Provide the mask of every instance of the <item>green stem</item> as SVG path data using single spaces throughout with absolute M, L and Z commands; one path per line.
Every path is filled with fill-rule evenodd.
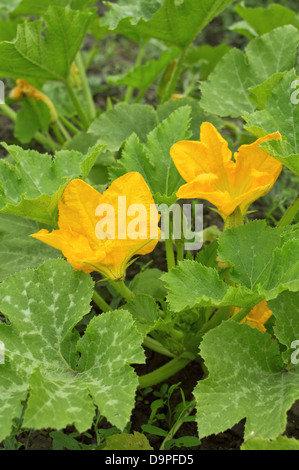
M 73 116 L 72 115 L 71 121 L 72 119 L 72 124 L 74 123 L 81 131 L 84 130 L 83 127 L 82 122 L 81 124 L 80 120 Z
M 34 139 L 47 149 L 53 150 L 54 151 L 59 149 L 60 147 L 51 137 L 50 135 L 46 136 L 39 132 L 35 132 Z M 17 118 L 17 113 L 7 105 L 5 104 L 0 104 L 0 114 L 7 116 L 10 119 L 15 123 Z
M 153 351 L 158 352 L 158 353 L 172 358 L 177 357 L 167 349 L 157 341 L 149 336 L 146 336 L 144 339 L 143 345 Z
M 64 138 L 67 142 L 71 140 L 71 136 L 70 135 L 66 129 L 63 124 L 60 120 L 61 119 L 58 119 L 57 124 L 58 127 L 60 131 Z
M 182 261 L 184 258 L 184 243 L 179 243 L 176 245 L 177 249 L 177 262 Z
M 195 408 L 196 404 L 195 400 L 189 403 L 180 414 L 178 419 L 165 438 L 162 443 L 159 450 L 165 450 L 165 446 L 167 442 L 173 438 L 179 429 L 184 423 L 185 422 L 185 418 L 190 415 L 190 414 L 193 410 Z
M 277 227 L 283 227 L 288 225 L 291 224 L 291 223 L 298 212 L 299 210 L 299 194 L 298 194 L 292 203 L 288 208 L 283 216 L 280 220 L 277 225 Z
M 65 141 L 56 122 L 53 122 L 51 125 L 51 127 L 53 131 L 56 138 L 61 145 L 64 145 Z
M 76 57 L 76 61 L 81 79 L 83 88 L 83 91 L 88 105 L 88 109 L 90 121 L 94 120 L 96 116 L 96 110 L 95 105 L 91 91 L 86 73 L 85 67 L 83 61 L 82 56 L 80 52 L 79 51 Z
M 137 96 L 134 101 L 134 103 L 139 103 L 143 97 L 146 92 L 146 90 L 141 90 Z
M 14 122 L 16 122 L 17 114 L 16 112 L 7 105 L 5 104 L 1 104 L 0 107 L 1 114 L 2 114 L 8 117 Z
M 138 53 L 135 63 L 134 67 L 136 67 L 140 66 L 142 61 L 146 46 L 147 42 L 148 41 L 143 41 L 145 42 L 141 43 Z M 128 85 L 124 98 L 124 100 L 126 103 L 130 103 L 133 93 L 135 87 L 129 86 Z
M 103 312 L 107 312 L 112 310 L 108 303 L 94 290 L 93 296 L 92 299 L 95 303 Z
M 190 358 L 180 357 L 175 357 L 164 365 L 154 371 L 139 377 L 139 388 L 146 388 L 157 384 L 168 379 L 170 377 L 181 370 L 191 362 L 195 357 Z
M 239 312 L 238 312 L 229 319 L 231 321 L 241 322 L 250 312 L 254 306 L 250 307 L 244 307 L 239 310 Z
M 132 300 L 135 296 L 135 294 L 125 285 L 124 281 L 109 281 L 110 283 L 121 296 L 128 302 Z
M 67 80 L 65 84 L 71 99 L 72 100 L 77 112 L 83 126 L 84 130 L 87 130 L 89 126 L 89 122 L 85 113 L 71 85 Z
M 188 48 L 183 48 L 180 53 L 180 55 L 177 62 L 175 66 L 169 83 L 162 98 L 161 103 L 163 103 L 169 99 L 174 92 L 177 85 L 178 80 L 180 76 L 182 67 L 184 62 L 187 49 Z
M 79 130 L 68 120 L 63 116 L 61 115 L 59 115 L 59 119 L 61 122 L 65 127 L 67 129 L 73 134 L 75 135 L 79 134 Z
M 170 234 L 168 239 L 165 239 L 166 254 L 168 270 L 169 270 L 175 267 L 175 257 L 174 252 L 172 239 Z
M 223 320 L 225 320 L 229 319 L 231 307 L 220 307 L 204 325 L 200 330 L 198 334 L 202 336 L 209 330 L 214 328 L 220 324 Z M 210 313 L 209 311 L 206 313 Z

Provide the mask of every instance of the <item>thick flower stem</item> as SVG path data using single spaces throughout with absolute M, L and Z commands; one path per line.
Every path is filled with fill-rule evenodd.
M 175 267 L 175 257 L 174 253 L 173 244 L 171 236 L 167 239 L 165 239 L 166 255 L 167 260 L 167 264 L 168 270 L 169 270 Z
M 60 119 L 57 120 L 57 125 L 59 129 L 65 140 L 65 141 L 69 142 L 71 139 L 71 137 L 67 130 Z
M 177 357 L 167 349 L 160 343 L 154 339 L 149 336 L 147 336 L 144 338 L 143 345 L 146 347 L 152 350 L 153 351 L 158 352 L 158 353 L 172 358 Z
M 236 207 L 235 211 L 233 213 L 226 217 L 223 230 L 229 229 L 230 228 L 239 226 L 244 224 L 244 216 L 243 216 L 239 207 Z
M 107 312 L 112 310 L 108 303 L 95 291 L 94 291 L 92 299 L 95 303 L 103 312 Z
M 253 306 L 248 308 L 246 307 L 241 308 L 238 312 L 229 319 L 231 321 L 241 322 L 250 312 L 252 310 Z
M 81 53 L 79 51 L 76 58 L 76 60 L 80 76 L 82 82 L 83 90 L 88 105 L 88 109 L 90 121 L 94 120 L 96 116 L 96 110 L 92 94 L 90 88 L 86 72 Z
M 79 134 L 79 130 L 67 119 L 64 116 L 60 115 L 59 114 L 59 119 L 64 126 L 73 134 L 75 135 Z
M 196 357 L 176 357 L 168 362 L 164 365 L 157 369 L 145 375 L 139 377 L 139 388 L 146 388 L 157 384 L 167 379 L 173 375 L 178 372 L 190 363 Z
M 184 243 L 177 243 L 177 262 L 184 260 Z
M 277 225 L 277 227 L 283 227 L 288 225 L 291 224 L 291 223 L 298 212 L 299 210 L 299 194 L 298 194 L 292 203 L 288 208 L 283 216 L 280 220 Z
M 135 296 L 135 294 L 125 285 L 124 281 L 110 281 L 110 283 L 121 296 L 128 302 L 132 300 Z

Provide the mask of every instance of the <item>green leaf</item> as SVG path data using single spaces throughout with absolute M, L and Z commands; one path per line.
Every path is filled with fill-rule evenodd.
M 81 450 L 82 448 L 79 442 L 73 437 L 64 433 L 63 431 L 51 431 L 50 436 L 53 440 L 53 450 L 64 450 L 64 448 L 68 449 L 69 450 Z
M 255 38 L 257 35 L 257 34 L 253 28 L 245 21 L 238 21 L 229 26 L 229 30 L 237 33 L 242 35 L 251 40 Z
M 161 277 L 169 291 L 167 298 L 173 311 L 178 311 L 196 306 L 204 307 L 209 306 L 227 306 L 252 307 L 265 298 L 269 300 L 276 297 L 285 290 L 295 292 L 299 290 L 299 279 L 298 275 L 299 267 L 299 239 L 293 235 L 288 238 L 285 231 L 283 238 L 281 229 L 267 227 L 265 221 L 253 221 L 245 225 L 225 230 L 219 237 L 218 255 L 221 261 L 231 266 L 230 275 L 230 280 L 235 283 L 236 287 L 231 286 L 220 280 L 217 270 L 210 267 L 206 267 L 195 261 L 187 260 L 180 262 L 178 266 Z M 203 259 L 199 255 L 199 260 Z
M 50 228 L 24 218 L 5 214 L 0 214 L 0 282 L 6 277 L 14 273 L 27 268 L 36 268 L 48 259 L 53 258 L 57 258 L 59 255 L 58 251 L 47 245 L 31 238 L 30 235 L 37 232 L 43 228 L 50 230 Z
M 184 106 L 188 106 L 191 108 L 191 112 L 190 116 L 191 120 L 190 125 L 190 132 L 193 134 L 189 137 L 195 140 L 199 140 L 200 136 L 200 127 L 203 122 L 207 121 L 212 123 L 218 129 L 222 127 L 222 121 L 218 118 L 213 115 L 206 113 L 201 107 L 199 101 L 193 98 L 189 97 L 183 97 L 178 99 L 171 99 L 162 104 L 157 107 L 157 113 L 159 121 L 161 122 L 169 117 L 171 113 L 180 108 Z
M 18 24 L 22 21 L 19 19 L 17 19 L 12 21 L 0 20 L 0 41 L 11 41 L 16 37 Z M 0 18 L 1 16 L 1 6 L 0 8 Z
M 200 80 L 206 80 L 209 75 L 214 69 L 220 60 L 231 48 L 225 44 L 223 44 L 216 46 L 212 46 L 205 44 L 198 47 L 191 46 L 188 50 L 186 59 L 186 63 L 200 68 Z
M 99 116 L 91 125 L 88 132 L 94 134 L 98 137 L 98 143 L 105 145 L 109 151 L 118 151 L 125 140 L 134 132 L 143 142 L 146 141 L 147 134 L 154 128 L 157 123 L 157 119 L 155 111 L 150 105 L 119 103 L 111 110 L 109 110 Z
M 144 434 L 139 433 L 135 431 L 133 434 L 122 433 L 120 434 L 115 434 L 106 438 L 106 444 L 104 449 L 105 451 L 112 450 L 153 450 Z
M 186 139 L 190 136 L 189 129 L 190 110 L 189 106 L 183 106 L 175 111 L 152 131 L 148 135 L 146 144 L 142 144 L 136 134 L 132 134 L 130 138 L 126 141 L 119 164 L 123 173 L 133 171 L 137 171 L 142 174 L 157 202 L 161 203 L 161 196 L 174 196 L 176 201 L 175 193 L 183 182 L 183 181 L 172 160 L 169 152 L 172 145 L 177 141 Z
M 32 139 L 37 131 L 47 132 L 48 130 L 51 119 L 50 111 L 46 103 L 41 100 L 37 101 L 33 98 L 26 98 L 22 103 L 22 108 L 18 111 L 17 116 L 14 132 L 15 137 L 22 143 L 29 143 Z
M 113 83 L 121 85 L 125 85 L 133 87 L 143 91 L 147 90 L 150 86 L 164 70 L 171 60 L 173 60 L 179 53 L 179 48 L 172 48 L 163 52 L 157 60 L 153 59 L 140 66 L 136 66 L 123 75 L 110 76 L 106 79 L 109 83 Z
M 233 49 L 222 58 L 214 70 L 209 76 L 206 82 L 201 83 L 201 89 L 202 95 L 201 106 L 205 111 L 224 116 L 240 117 L 246 112 L 253 112 L 255 108 L 254 104 L 249 100 L 250 89 L 264 82 L 274 74 L 290 70 L 294 66 L 297 48 L 299 40 L 299 33 L 297 29 L 290 25 L 286 25 L 276 29 L 266 34 L 251 41 L 245 49 L 245 54 L 237 49 Z
M 273 143 L 268 145 L 261 145 L 261 148 L 266 152 L 271 155 L 292 171 L 295 175 L 299 176 L 299 153 L 295 153 L 293 148 L 286 140 L 280 141 L 273 145 Z M 297 148 L 297 144 L 296 145 Z
M 201 264 L 208 267 L 217 268 L 218 264 L 216 259 L 218 255 L 218 242 L 219 241 L 215 240 L 208 245 L 204 245 L 204 248 L 197 253 L 196 257 L 196 261 Z
M 40 15 L 44 14 L 49 6 L 69 7 L 75 10 L 83 10 L 88 8 L 97 2 L 93 0 L 44 0 L 38 4 L 37 4 L 35 0 L 18 0 L 19 5 L 12 11 L 12 16 L 25 15 Z
M 126 304 L 126 308 L 131 314 L 135 322 L 136 327 L 139 332 L 145 337 L 150 331 L 156 327 L 156 325 L 160 318 L 159 313 L 159 308 L 154 299 L 154 298 L 149 295 L 143 294 L 138 294 L 134 296 L 133 300 Z
M 249 450 L 284 450 L 282 451 L 291 450 L 299 450 L 299 441 L 294 438 L 289 438 L 285 436 L 280 436 L 273 440 L 257 438 L 250 439 L 243 444 L 242 443 L 241 450 L 251 451 Z
M 265 221 L 254 221 L 245 225 L 227 230 L 220 235 L 219 240 L 219 256 L 222 261 L 231 265 L 231 280 L 236 283 L 240 283 L 250 289 L 259 293 L 267 299 L 275 298 L 278 294 L 284 290 L 294 291 L 299 290 L 299 280 L 298 275 L 299 259 L 297 255 L 299 246 L 299 239 L 293 239 L 289 240 L 284 243 L 281 237 L 281 229 L 267 227 Z
M 130 19 L 129 24 L 135 25 L 140 19 L 149 20 L 152 16 L 162 5 L 164 0 L 156 0 L 149 2 L 146 0 L 138 0 L 140 1 L 132 0 L 119 0 L 117 3 L 105 2 L 106 6 L 109 7 L 109 11 L 105 13 L 103 21 L 103 25 L 109 25 L 110 30 L 114 30 L 122 20 Z
M 269 265 L 274 250 L 280 246 L 280 231 L 276 229 L 271 228 L 266 225 L 265 221 L 254 221 L 241 227 L 225 230 L 219 237 L 219 256 L 223 262 L 232 265 L 231 278 L 234 282 L 243 284 L 249 289 L 253 289 L 260 281 L 261 277 Z
M 90 305 L 94 284 L 90 276 L 78 271 L 74 271 L 70 264 L 62 260 L 53 260 L 47 262 L 35 271 L 29 270 L 23 271 L 5 280 L 0 287 L 0 311 L 10 320 L 10 325 L 0 323 L 0 340 L 4 343 L 6 362 L 0 368 L 0 442 L 10 433 L 13 419 L 21 416 L 21 403 L 29 395 L 24 416 L 23 426 L 36 429 L 45 428 L 61 429 L 73 423 L 81 433 L 91 426 L 95 411 L 95 404 L 112 424 L 123 429 L 129 419 L 134 403 L 134 397 L 138 383 L 138 379 L 129 363 L 144 362 L 144 354 L 141 346 L 142 338 L 135 328 L 130 313 L 123 310 L 103 314 L 91 320 L 82 338 L 73 328 L 90 310 Z
M 245 127 L 250 132 L 259 137 L 274 131 L 279 131 L 285 140 L 269 143 L 262 143 L 261 148 L 285 165 L 297 175 L 299 175 L 299 149 L 297 144 L 299 137 L 299 125 L 298 90 L 296 87 L 299 83 L 294 69 L 287 72 L 273 90 L 271 97 L 267 101 L 264 109 L 251 114 L 245 114 L 244 117 L 247 123 Z
M 198 0 L 195 2 L 192 0 L 158 0 L 149 2 L 145 0 L 129 0 L 121 0 L 116 4 L 106 3 L 110 10 L 105 16 L 103 24 L 108 25 L 110 29 L 118 33 L 129 35 L 138 41 L 141 38 L 156 38 L 180 47 L 185 47 L 191 43 L 197 35 L 212 19 L 223 11 L 233 0 Z
M 268 302 L 268 306 L 275 317 L 275 326 L 276 324 L 275 335 L 280 343 L 284 345 L 285 349 L 282 356 L 287 364 L 290 363 L 293 350 L 291 343 L 294 341 L 299 340 L 299 323 L 296 317 L 294 320 L 294 313 L 298 315 L 299 293 L 287 292 L 283 292 L 275 299 Z
M 2 42 L 0 45 L 0 57 L 1 61 L 0 70 L 0 76 L 13 78 L 17 79 L 21 77 L 25 79 L 52 80 L 61 81 L 65 82 L 68 78 L 70 67 L 80 47 L 93 13 L 89 11 L 82 12 L 54 6 L 50 6 L 44 15 L 43 20 L 39 20 L 32 22 L 26 22 L 18 26 L 16 41 L 10 42 Z
M 253 307 L 263 297 L 253 293 L 245 287 L 235 287 L 229 286 L 220 279 L 218 273 L 215 269 L 201 265 L 195 261 L 190 260 L 186 260 L 179 263 L 177 267 L 164 274 L 161 278 L 166 284 L 166 286 L 169 291 L 167 298 L 171 308 L 174 312 L 178 312 L 184 309 L 198 306 L 202 307 L 215 306 L 226 306 Z
M 168 433 L 165 430 L 153 425 L 147 424 L 141 426 L 143 431 L 147 433 L 159 436 L 166 437 Z
M 245 6 L 243 2 L 235 5 L 235 10 L 248 24 L 259 35 L 261 35 L 271 31 L 276 28 L 284 25 L 295 24 L 296 13 L 288 8 L 278 4 L 271 4 L 266 8 L 261 7 L 251 8 Z
M 274 439 L 285 430 L 287 419 L 286 413 L 294 402 L 299 396 L 298 388 L 299 384 L 299 370 L 298 366 L 293 367 L 292 373 L 284 370 L 284 365 L 281 359 L 277 342 L 273 341 L 270 335 L 248 325 L 234 322 L 224 322 L 219 326 L 205 335 L 200 347 L 201 355 L 210 374 L 207 379 L 199 382 L 194 391 L 194 395 L 197 403 L 197 421 L 199 437 L 220 433 L 231 427 L 242 419 L 246 418 L 245 432 L 244 436 L 245 440 L 257 437 L 268 439 Z M 298 309 L 296 313 L 298 319 Z
M 286 72 L 279 72 L 272 75 L 269 79 L 265 80 L 262 84 L 249 88 L 250 93 L 249 98 L 256 106 L 257 108 L 262 109 L 265 107 L 268 100 L 271 96 L 274 88 L 279 82 L 282 78 Z
M 174 441 L 173 442 L 173 445 L 175 445 L 175 447 L 191 447 L 198 446 L 202 443 L 201 442 L 196 436 L 183 436 L 172 440 Z
M 57 206 L 58 202 L 61 197 L 66 186 L 71 179 L 78 177 L 86 178 L 98 155 L 103 150 L 103 146 L 98 146 L 92 147 L 86 155 L 82 155 L 80 152 L 65 150 L 56 151 L 54 159 L 50 154 L 41 154 L 33 150 L 25 150 L 17 146 L 10 146 L 3 143 L 2 145 L 7 149 L 15 161 L 14 165 L 10 164 L 4 159 L 0 160 L 0 212 L 18 215 L 51 225 L 55 225 L 57 220 Z
M 130 283 L 130 289 L 136 294 L 147 294 L 159 301 L 163 301 L 165 299 L 167 291 L 166 290 L 164 284 L 160 278 L 163 273 L 164 272 L 156 268 L 151 269 L 147 269 L 135 275 L 133 280 Z

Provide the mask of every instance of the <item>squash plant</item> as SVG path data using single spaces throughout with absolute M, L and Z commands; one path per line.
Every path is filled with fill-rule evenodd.
M 198 45 L 198 35 L 205 26 L 234 2 L 230 0 L 138 0 L 106 2 L 106 12 L 99 14 L 92 0 L 41 1 L 38 6 L 30 0 L 20 0 L 0 5 L 0 76 L 6 87 L 6 101 L 0 105 L 0 113 L 13 123 L 14 142 L 2 142 L 6 155 L 0 161 L 0 441 L 6 442 L 17 430 L 51 428 L 56 439 L 71 424 L 82 434 L 91 428 L 96 416 L 103 416 L 120 432 L 126 430 L 135 404 L 136 392 L 164 382 L 185 367 L 199 363 L 205 373 L 193 391 L 194 398 L 178 416 L 175 432 L 195 407 L 198 438 L 220 433 L 245 418 L 244 448 L 289 448 L 298 444 L 281 436 L 285 431 L 288 410 L 299 397 L 299 372 L 295 350 L 299 341 L 299 260 L 298 195 L 278 220 L 252 220 L 252 203 L 268 194 L 284 172 L 292 173 L 295 184 L 299 175 L 299 116 L 296 59 L 299 37 L 297 16 L 294 11 L 276 4 L 265 8 L 249 8 L 240 3 L 234 10 L 243 18 L 232 28 L 247 37 L 244 49 L 220 45 Z M 118 93 L 107 98 L 106 107 L 98 106 L 96 98 L 104 86 L 94 85 L 90 69 L 97 67 L 97 59 L 108 40 L 115 42 L 121 38 L 135 46 L 137 62 L 120 73 L 107 76 L 105 81 Z M 205 227 L 195 251 L 187 247 L 187 235 L 177 223 L 186 219 L 178 200 L 192 200 L 193 226 L 197 199 L 209 201 L 224 223 Z M 165 272 L 146 264 L 132 279 L 125 277 L 132 263 L 157 249 L 165 244 Z M 139 377 L 133 366 L 145 363 L 145 347 L 169 359 L 163 366 Z M 124 438 L 134 448 L 151 448 L 136 432 Z M 99 448 L 123 446 L 123 437 L 102 441 Z M 176 444 L 171 433 L 160 448 Z M 149 100 L 150 90 L 155 90 L 154 104 Z M 154 429 L 144 422 L 144 433 Z M 162 225 L 167 220 L 168 234 Z

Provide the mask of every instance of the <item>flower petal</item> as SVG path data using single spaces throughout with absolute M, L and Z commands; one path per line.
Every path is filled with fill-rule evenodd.
M 76 270 L 81 270 L 87 273 L 89 273 L 96 270 L 96 266 L 105 258 L 105 253 L 99 244 L 96 250 L 91 246 L 87 238 L 79 233 L 74 232 L 69 228 L 62 228 L 64 229 L 54 230 L 50 233 L 44 229 L 35 234 L 32 234 L 31 236 L 57 249 L 61 250 L 63 254 Z
M 223 183 L 223 186 L 227 186 L 226 182 L 227 178 L 227 171 L 233 164 L 231 158 L 232 154 L 228 147 L 228 143 L 222 137 L 214 126 L 211 123 L 205 122 L 201 126 L 200 133 L 201 141 L 182 141 L 178 142 L 171 147 L 170 153 L 177 169 L 186 182 L 190 182 L 199 175 L 211 173 L 218 176 Z
M 59 218 L 58 225 L 60 229 L 69 228 L 73 231 L 84 235 L 95 243 L 98 243 L 95 233 L 95 228 L 99 219 L 95 214 L 96 209 L 100 202 L 101 198 L 101 194 L 85 182 L 79 179 L 75 179 L 68 184 L 60 201 L 58 206 L 59 212 Z
M 261 331 L 266 331 L 265 324 L 272 315 L 272 311 L 267 307 L 267 302 L 268 301 L 264 300 L 254 307 L 241 323 L 245 322 L 246 323 L 253 327 L 257 328 Z

